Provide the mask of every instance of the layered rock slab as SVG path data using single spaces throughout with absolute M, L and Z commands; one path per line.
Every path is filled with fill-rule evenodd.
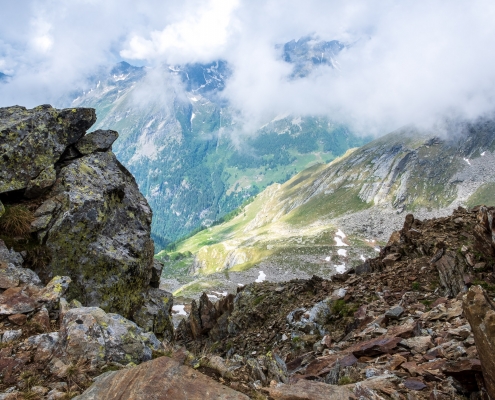
M 143 399 L 164 400 L 168 399 L 181 400 L 201 400 L 205 399 L 226 400 L 249 400 L 247 396 L 222 385 L 193 369 L 187 367 L 168 357 L 161 357 L 133 368 L 105 374 L 98 378 L 94 385 L 73 400 L 132 400 Z
M 495 399 L 495 303 L 491 300 L 480 286 L 472 286 L 467 294 L 463 296 L 463 306 L 464 312 L 473 332 L 476 345 L 481 363 L 481 367 L 487 390 L 490 396 Z

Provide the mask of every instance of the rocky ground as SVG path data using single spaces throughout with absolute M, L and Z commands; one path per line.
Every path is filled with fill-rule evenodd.
M 470 212 L 459 208 L 452 216 L 424 221 L 416 220 L 409 214 L 402 230 L 394 233 L 377 258 L 369 260 L 355 270 L 328 280 L 317 278 L 280 283 L 265 282 L 240 288 L 236 297 L 230 296 L 214 304 L 204 295 L 198 304 L 193 304 L 190 317 L 180 325 L 175 338 L 194 354 L 203 355 L 197 362 L 221 381 L 248 394 L 277 399 L 361 398 L 424 399 L 484 398 L 486 391 L 475 335 L 466 317 L 466 308 L 470 308 L 468 297 L 472 291 L 484 292 L 489 300 L 495 297 L 494 256 L 488 219 L 494 210 L 481 209 Z M 469 295 L 464 292 L 473 285 Z
M 57 110 L 45 105 L 29 111 L 19 106 L 0 110 L 0 232 L 0 400 L 113 399 L 292 399 L 495 399 L 495 208 L 457 209 L 452 215 L 423 221 L 408 214 L 401 230 L 394 232 L 377 256 L 328 279 L 317 277 L 288 280 L 267 269 L 255 282 L 236 287 L 236 294 L 205 294 L 190 303 L 187 316 L 173 329 L 171 319 L 172 295 L 158 288 L 161 265 L 154 263 L 150 231 L 151 213 L 130 174 L 117 162 L 110 149 L 117 134 L 110 130 L 84 134 L 94 120 L 94 109 Z

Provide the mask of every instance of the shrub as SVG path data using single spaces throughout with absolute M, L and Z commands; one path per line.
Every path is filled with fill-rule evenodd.
M 9 236 L 25 236 L 30 233 L 31 225 L 34 219 L 33 213 L 26 207 L 22 205 L 15 205 L 11 206 L 5 206 L 5 212 L 0 219 L 0 230 L 5 234 Z

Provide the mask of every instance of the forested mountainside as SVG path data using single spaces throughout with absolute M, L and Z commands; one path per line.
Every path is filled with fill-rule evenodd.
M 346 127 L 326 117 L 282 114 L 277 116 L 260 127 L 246 128 L 237 110 L 233 109 L 221 95 L 232 71 L 224 60 L 208 64 L 192 64 L 151 69 L 120 63 L 112 71 L 93 77 L 93 86 L 74 100 L 71 106 L 95 107 L 98 119 L 94 129 L 111 126 L 121 134 L 113 147 L 117 157 L 134 175 L 142 192 L 150 203 L 154 213 L 152 233 L 158 249 L 202 226 L 207 226 L 238 207 L 249 198 L 275 182 L 282 183 L 305 168 L 316 163 L 326 163 L 345 153 L 348 149 L 360 146 L 371 139 L 356 136 Z M 314 69 L 324 67 L 333 68 L 333 56 L 345 46 L 341 43 L 316 41 L 308 37 L 279 47 L 280 58 L 293 65 L 293 72 L 287 79 L 305 79 Z M 154 89 L 149 96 L 149 87 Z
M 165 263 L 170 278 L 176 277 L 181 285 L 174 281 L 170 289 L 176 290 L 183 285 L 178 293 L 191 294 L 208 287 L 229 288 L 255 280 L 261 270 L 268 280 L 286 280 L 292 277 L 309 277 L 313 274 L 325 274 L 357 265 L 366 257 L 371 256 L 379 244 L 386 240 L 405 212 L 413 212 L 422 217 L 446 215 L 459 205 L 470 207 L 481 203 L 495 206 L 495 122 L 490 119 L 481 119 L 475 122 L 452 126 L 446 137 L 408 127 L 387 135 L 345 155 L 329 164 L 310 167 L 283 184 L 274 184 L 258 195 L 252 202 L 241 209 L 227 222 L 204 230 L 158 254 Z

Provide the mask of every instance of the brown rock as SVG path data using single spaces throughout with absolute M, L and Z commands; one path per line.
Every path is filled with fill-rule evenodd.
M 388 255 L 382 260 L 386 267 L 387 266 L 393 266 L 396 261 L 400 260 L 401 256 L 401 254 L 399 253 L 393 253 Z
M 435 264 L 436 267 L 439 273 L 440 281 L 449 296 L 455 296 L 464 290 L 464 283 L 463 278 L 464 268 L 460 264 L 457 259 L 455 253 L 451 251 L 447 251 Z
M 248 400 L 248 397 L 221 384 L 193 369 L 187 367 L 168 357 L 162 357 L 142 364 L 136 367 L 105 374 L 98 378 L 92 386 L 81 395 L 73 400 L 134 400 L 144 399 L 163 400 L 201 400 L 205 399 L 228 400 Z
M 417 379 L 406 379 L 404 382 L 404 386 L 409 389 L 418 391 L 423 389 L 427 387 L 423 382 Z
M 314 381 L 298 380 L 295 384 L 291 385 L 282 384 L 275 387 L 269 387 L 264 390 L 269 393 L 270 397 L 276 400 L 326 400 L 330 399 L 335 400 L 347 400 L 355 398 L 351 390 L 344 386 L 336 386 Z
M 445 375 L 454 377 L 458 381 L 459 381 L 464 388 L 469 391 L 478 391 L 477 377 L 475 377 L 481 373 L 482 367 L 480 360 L 474 359 L 463 360 L 450 362 L 441 370 Z M 493 353 L 488 356 L 493 357 Z
M 10 315 L 8 318 L 9 321 L 17 325 L 23 325 L 25 324 L 27 320 L 27 316 L 24 314 L 13 314 L 15 315 Z
M 36 314 L 32 317 L 31 322 L 37 324 L 44 332 L 48 332 L 51 330 L 49 314 L 48 311 L 44 305 Z
M 0 268 L 0 288 L 2 289 L 6 289 L 18 286 L 20 282 L 18 278 L 18 276 L 16 276 L 9 271 L 9 269 L 5 268 Z M 2 266 L 6 266 L 6 264 L 2 264 Z
M 488 392 L 491 397 L 495 399 L 495 357 L 493 356 L 495 353 L 495 304 L 481 287 L 476 285 L 471 287 L 469 291 L 463 298 L 463 304 L 464 312 L 473 332 L 476 346 L 479 354 L 483 374 Z
M 36 308 L 37 304 L 35 301 L 21 292 L 20 288 L 12 288 L 8 289 L 0 295 L 0 315 L 10 315 L 22 313 L 27 313 L 32 311 Z
M 355 357 L 367 357 L 374 356 L 390 352 L 402 339 L 401 338 L 386 336 L 383 336 L 364 342 L 359 343 L 353 346 L 348 350 L 352 352 Z

